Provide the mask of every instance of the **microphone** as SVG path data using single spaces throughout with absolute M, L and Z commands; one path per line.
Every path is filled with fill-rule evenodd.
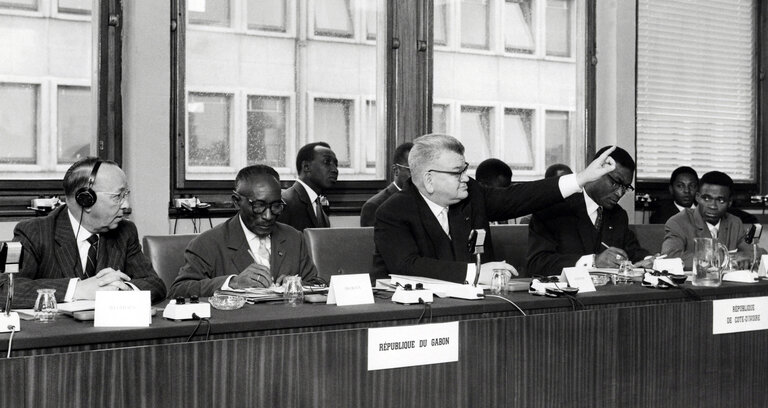
M 744 239 L 745 243 L 750 244 L 752 244 L 753 239 L 756 232 L 756 226 L 753 224 L 747 233 Z

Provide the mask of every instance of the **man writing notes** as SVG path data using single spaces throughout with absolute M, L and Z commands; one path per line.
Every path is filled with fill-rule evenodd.
M 486 188 L 468 177 L 463 145 L 451 135 L 430 134 L 416 138 L 408 160 L 411 171 L 411 180 L 402 190 L 391 197 L 377 210 L 374 237 L 376 250 L 374 265 L 377 275 L 396 274 L 430 277 L 459 283 L 474 280 L 475 268 L 473 257 L 467 247 L 469 234 L 472 229 L 486 229 L 485 260 L 494 260 L 489 231 L 489 221 L 506 220 L 557 203 L 567 196 L 579 192 L 581 185 L 598 178 L 615 167 L 607 153 L 593 162 L 589 167 L 579 174 L 515 185 L 502 189 Z M 487 262 L 481 266 L 482 276 L 491 275 L 493 268 L 504 268 L 516 274 L 513 267 L 503 262 Z
M 300 231 L 306 228 L 315 228 L 330 227 L 330 221 L 325 209 L 329 206 L 328 199 L 322 194 L 336 183 L 338 175 L 338 161 L 335 154 L 326 142 L 314 142 L 301 147 L 297 154 L 296 165 L 299 177 L 295 184 L 283 192 L 282 197 L 287 204 L 287 208 L 280 214 L 279 221 L 289 225 Z
M 73 164 L 66 172 L 63 182 L 66 204 L 54 210 L 49 215 L 20 222 L 14 230 L 14 240 L 21 242 L 23 249 L 22 266 L 15 283 L 14 307 L 28 308 L 33 306 L 37 296 L 36 289 L 53 288 L 58 302 L 95 299 L 95 292 L 105 290 L 147 290 L 151 292 L 152 303 L 164 300 L 166 293 L 165 286 L 154 270 L 149 260 L 141 251 L 136 226 L 124 218 L 128 205 L 129 190 L 125 174 L 115 162 L 87 158 Z
M 275 221 L 286 207 L 280 196 L 279 174 L 272 168 L 264 165 L 254 165 L 242 169 L 237 173 L 232 199 L 239 213 L 227 221 L 193 239 L 185 250 L 185 262 L 170 289 L 170 297 L 198 295 L 204 297 L 211 296 L 218 289 L 239 289 L 257 287 L 269 287 L 274 283 L 280 285 L 286 275 L 299 275 L 304 279 L 315 276 L 316 271 L 300 233 L 292 227 Z
M 617 268 L 623 260 L 640 261 L 649 253 L 640 246 L 634 234 L 628 227 L 628 215 L 618 204 L 619 199 L 628 191 L 634 190 L 631 186 L 635 168 L 635 162 L 625 150 L 617 147 L 609 154 L 615 163 L 615 169 L 585 184 L 582 193 L 570 196 L 563 202 L 533 214 L 529 229 L 528 271 L 532 275 L 547 275 L 560 274 L 564 267 L 585 266 L 590 267 Z M 601 158 L 609 149 L 605 146 L 596 153 Z M 644 264 L 650 266 L 652 261 L 650 257 Z
M 695 238 L 715 238 L 730 250 L 738 249 L 735 259 L 746 259 L 751 260 L 753 255 L 752 246 L 745 242 L 746 229 L 739 218 L 727 212 L 731 204 L 731 197 L 733 186 L 733 181 L 727 174 L 717 171 L 707 172 L 701 179 L 695 197 L 697 204 L 696 208 L 686 209 L 671 217 L 665 225 L 665 238 L 662 245 L 662 253 L 666 254 L 671 257 L 681 257 L 687 270 L 692 268 Z
M 365 202 L 361 209 L 360 226 L 365 227 L 373 226 L 375 222 L 375 213 L 381 204 L 396 192 L 401 191 L 404 184 L 410 177 L 410 170 L 408 166 L 408 155 L 413 144 L 407 141 L 396 148 L 392 168 L 392 172 L 394 179 L 392 183 Z

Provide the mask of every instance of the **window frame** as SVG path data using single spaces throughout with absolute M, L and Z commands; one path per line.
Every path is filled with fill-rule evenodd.
M 91 17 L 96 33 L 95 43 L 99 55 L 92 55 L 93 61 L 97 68 L 98 79 L 91 81 L 86 85 L 98 87 L 93 94 L 96 106 L 97 156 L 102 159 L 112 160 L 122 163 L 122 94 L 121 90 L 122 68 L 122 0 L 106 0 L 95 2 Z M 63 188 L 61 178 L 54 179 L 8 179 L 0 180 L 0 218 L 18 219 L 32 216 L 36 212 L 27 208 L 31 199 L 41 196 L 63 195 Z M 38 8 L 34 10 L 1 9 L 0 13 L 4 14 L 43 18 L 49 15 L 53 18 L 76 20 L 83 20 L 88 18 L 81 15 L 57 12 L 58 1 L 38 1 Z M 47 92 L 53 92 L 55 96 L 58 85 L 81 85 L 85 82 L 65 79 L 56 79 L 49 82 L 55 86 L 47 86 Z M 39 79 L 32 83 L 45 83 Z M 69 165 L 60 166 L 65 170 Z M 40 93 L 46 91 L 41 86 Z M 49 9 L 42 9 L 47 5 Z M 37 124 L 42 126 L 42 121 Z

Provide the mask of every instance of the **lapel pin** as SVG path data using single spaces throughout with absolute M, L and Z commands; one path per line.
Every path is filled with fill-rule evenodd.
M 283 256 L 283 252 L 282 251 L 278 251 L 278 256 L 282 257 Z

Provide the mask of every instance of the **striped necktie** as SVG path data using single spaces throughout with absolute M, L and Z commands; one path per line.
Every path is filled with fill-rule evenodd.
M 86 240 L 90 245 L 87 255 L 86 267 L 84 273 L 83 279 L 86 279 L 90 277 L 95 276 L 97 272 L 96 270 L 98 249 L 99 243 L 99 238 L 98 234 L 94 234 Z

